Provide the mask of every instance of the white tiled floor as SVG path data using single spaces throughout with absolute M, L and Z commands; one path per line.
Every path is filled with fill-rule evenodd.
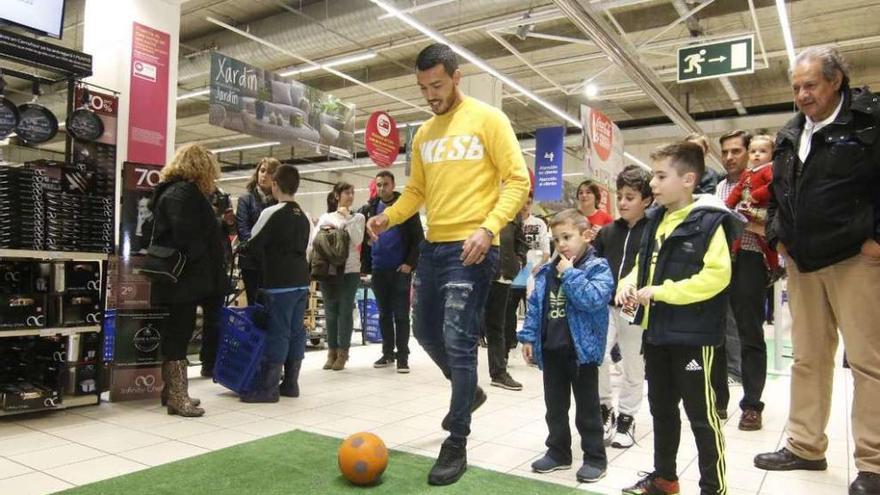
M 366 429 L 379 434 L 391 448 L 429 456 L 435 455 L 446 434 L 438 426 L 448 407 L 449 386 L 414 341 L 410 375 L 396 374 L 393 368 L 373 370 L 372 363 L 380 352 L 379 346 L 353 347 L 348 368 L 343 372 L 322 371 L 323 352 L 308 352 L 301 377 L 302 397 L 295 399 L 284 398 L 277 404 L 248 405 L 211 381 L 196 377 L 199 368 L 191 368 L 191 395 L 201 398 L 208 414 L 195 420 L 166 415 L 157 401 L 114 403 L 38 415 L 12 417 L 0 419 L 0 494 L 43 494 L 116 476 L 295 429 L 301 429 L 339 437 Z M 490 398 L 474 416 L 469 444 L 469 464 L 596 492 L 616 494 L 652 466 L 652 437 L 650 417 L 646 403 L 637 418 L 638 445 L 628 450 L 608 449 L 610 464 L 607 476 L 595 485 L 578 484 L 571 469 L 541 476 L 530 472 L 529 464 L 543 453 L 546 431 L 540 371 L 524 365 L 518 355 L 511 359 L 510 373 L 525 384 L 522 392 L 511 392 L 488 386 L 485 351 L 481 350 L 480 379 Z M 765 395 L 764 429 L 758 432 L 740 432 L 736 427 L 739 417 L 736 407 L 742 388 L 731 388 L 731 418 L 726 424 L 728 479 L 731 495 L 794 493 L 801 495 L 843 494 L 857 473 L 852 463 L 848 399 L 853 395 L 850 375 L 842 369 L 837 372 L 833 411 L 829 429 L 828 472 L 767 473 L 751 466 L 754 454 L 780 448 L 788 408 L 789 382 L 786 377 L 769 377 Z M 686 421 L 678 460 L 683 495 L 698 494 L 696 452 Z

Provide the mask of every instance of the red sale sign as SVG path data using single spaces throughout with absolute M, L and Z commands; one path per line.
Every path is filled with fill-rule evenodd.
M 131 66 L 128 160 L 134 162 L 149 163 L 162 165 L 166 162 L 168 112 L 170 35 L 134 22 L 133 28 Z
M 385 168 L 390 167 L 396 159 L 399 153 L 400 141 L 397 125 L 393 117 L 382 111 L 378 111 L 371 114 L 366 126 L 365 135 L 365 147 L 370 158 L 379 166 Z
M 613 124 L 607 116 L 598 110 L 593 109 L 590 114 L 590 135 L 592 143 L 597 154 L 603 161 L 607 161 L 611 154 L 613 143 Z

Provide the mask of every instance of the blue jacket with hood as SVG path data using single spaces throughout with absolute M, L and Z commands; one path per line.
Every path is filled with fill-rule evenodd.
M 607 261 L 602 258 L 596 258 L 591 249 L 578 264 L 563 273 L 561 283 L 566 296 L 566 314 L 579 365 L 592 364 L 599 365 L 603 360 L 605 352 L 609 319 L 608 306 L 614 291 L 614 278 Z M 552 260 L 542 267 L 535 278 L 535 287 L 528 299 L 527 311 L 523 327 L 517 335 L 520 342 L 532 344 L 534 359 L 539 368 L 543 370 L 542 334 L 544 319 L 545 294 L 547 290 L 547 277 L 554 276 L 555 264 Z

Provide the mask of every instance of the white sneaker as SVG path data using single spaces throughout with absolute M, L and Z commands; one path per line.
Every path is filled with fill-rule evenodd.
M 633 416 L 622 414 L 618 418 L 616 431 L 611 446 L 611 447 L 625 449 L 631 447 L 635 442 L 634 436 L 635 432 L 635 426 Z
M 604 437 L 604 445 L 610 445 L 615 434 L 616 426 L 616 415 L 612 408 L 601 404 L 601 411 L 603 423 Z

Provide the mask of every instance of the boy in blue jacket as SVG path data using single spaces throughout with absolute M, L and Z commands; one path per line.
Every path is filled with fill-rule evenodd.
M 571 438 L 568 413 L 572 391 L 575 398 L 576 426 L 581 437 L 583 464 L 576 474 L 577 481 L 590 483 L 600 480 L 606 475 L 607 461 L 603 439 L 603 426 L 598 393 L 598 368 L 604 357 L 608 324 L 607 306 L 613 294 L 614 280 L 607 261 L 594 256 L 587 237 L 590 233 L 590 223 L 577 210 L 569 209 L 559 213 L 549 222 L 558 253 L 535 277 L 535 288 L 528 300 L 527 311 L 523 328 L 518 334 L 526 361 L 533 359 L 543 372 L 546 417 L 549 433 L 546 443 L 548 450 L 545 456 L 533 463 L 532 468 L 535 472 L 544 473 L 570 468 L 572 463 Z

